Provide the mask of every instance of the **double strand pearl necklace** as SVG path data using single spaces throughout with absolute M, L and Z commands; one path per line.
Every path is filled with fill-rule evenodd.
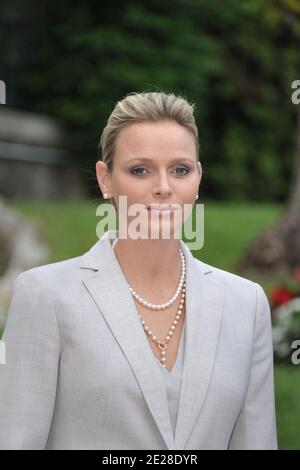
M 165 369 L 166 367 L 165 363 L 166 359 L 166 350 L 167 344 L 171 339 L 173 335 L 175 329 L 181 317 L 185 299 L 185 278 L 186 276 L 185 259 L 181 249 L 180 248 L 180 252 L 182 261 L 182 267 L 180 279 L 179 284 L 175 293 L 169 301 L 163 304 L 153 304 L 147 301 L 140 296 L 129 286 L 130 291 L 139 303 L 148 308 L 155 310 L 161 310 L 166 308 L 174 303 L 178 296 L 181 290 L 181 298 L 180 302 L 175 319 L 172 324 L 170 329 L 164 340 L 160 341 L 152 332 L 146 324 L 141 315 L 139 315 L 144 330 L 148 335 L 153 342 L 157 345 L 161 352 L 160 362 Z M 117 237 L 112 244 L 113 250 L 118 240 Z

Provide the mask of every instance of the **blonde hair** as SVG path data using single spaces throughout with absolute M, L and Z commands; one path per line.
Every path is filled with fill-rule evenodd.
M 199 159 L 199 151 L 198 130 L 194 118 L 193 112 L 194 104 L 190 104 L 185 98 L 171 94 L 166 94 L 162 92 L 131 92 L 120 101 L 118 101 L 109 118 L 100 138 L 99 151 L 102 156 L 102 161 L 107 164 L 108 171 L 112 173 L 116 138 L 124 127 L 129 124 L 144 121 L 151 121 L 172 120 L 183 126 L 192 133 L 195 141 L 197 155 Z

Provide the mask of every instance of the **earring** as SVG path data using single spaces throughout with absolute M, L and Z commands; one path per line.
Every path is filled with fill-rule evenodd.
M 105 193 L 103 193 L 103 198 L 106 199 L 107 199 L 108 195 Z
M 198 195 L 198 193 L 195 198 L 196 201 L 199 197 Z

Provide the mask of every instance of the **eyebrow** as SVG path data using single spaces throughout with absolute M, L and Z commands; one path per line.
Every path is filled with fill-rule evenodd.
M 129 162 L 126 163 L 130 163 L 134 161 L 138 161 L 153 162 L 153 159 L 145 157 L 137 157 L 127 161 Z M 170 163 L 174 163 L 180 161 L 180 162 L 185 161 L 191 163 L 195 163 L 195 161 L 190 158 L 186 157 L 179 157 L 175 159 Z

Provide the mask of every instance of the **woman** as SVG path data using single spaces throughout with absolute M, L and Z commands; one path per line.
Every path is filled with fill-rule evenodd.
M 192 105 L 177 95 L 160 93 L 132 93 L 116 104 L 101 137 L 102 161 L 97 162 L 96 169 L 99 186 L 106 199 L 110 199 L 119 216 L 124 216 L 129 229 L 133 214 L 119 212 L 121 196 L 126 196 L 128 208 L 141 203 L 144 208 L 144 238 L 120 237 L 119 231 L 110 230 L 83 256 L 29 270 L 21 274 L 16 280 L 3 339 L 7 350 L 7 364 L 0 367 L 0 448 L 16 449 L 277 449 L 274 401 L 272 342 L 269 304 L 262 288 L 254 282 L 205 264 L 193 257 L 187 245 L 175 235 L 180 225 L 174 214 L 178 209 L 183 224 L 185 218 L 182 208 L 195 204 L 202 173 L 198 157 L 199 145 Z M 165 239 L 163 229 L 169 224 L 170 236 Z M 157 237 L 149 236 L 155 228 L 159 231 Z M 171 210 L 163 212 L 169 203 Z

